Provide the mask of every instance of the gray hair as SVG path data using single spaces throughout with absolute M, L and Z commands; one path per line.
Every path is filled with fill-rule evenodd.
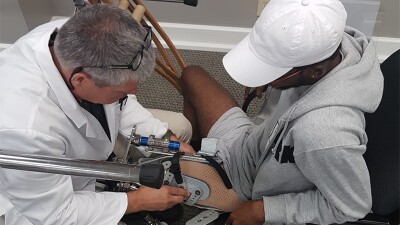
M 62 65 L 71 68 L 90 66 L 95 66 L 126 65 L 130 63 L 135 55 L 139 53 L 145 45 L 144 39 L 148 31 L 131 17 L 129 13 L 114 6 L 106 5 L 95 5 L 87 7 L 73 15 L 59 30 L 54 45 L 55 52 L 59 60 Z M 143 57 L 140 65 L 136 71 L 128 69 L 120 69 L 94 68 L 88 67 L 84 68 L 98 86 L 118 85 L 128 80 L 138 81 L 140 82 L 149 77 L 154 69 L 155 57 L 153 48 L 143 49 Z

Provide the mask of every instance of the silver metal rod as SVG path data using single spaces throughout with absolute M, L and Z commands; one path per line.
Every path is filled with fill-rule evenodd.
M 100 179 L 130 182 L 139 182 L 139 177 L 141 166 L 139 165 L 132 165 L 108 162 L 104 161 L 82 160 L 62 158 L 31 154 L 17 153 L 10 151 L 0 150 L 0 167 L 11 169 L 32 171 L 50 173 L 79 176 L 91 177 Z
M 156 154 L 160 155 L 164 155 L 164 156 L 159 158 L 155 158 L 154 160 L 145 161 L 144 163 L 141 163 L 141 165 L 145 163 L 151 162 L 166 158 L 172 158 L 175 153 L 167 152 L 160 152 L 156 150 L 147 150 L 147 152 Z M 191 155 L 183 155 L 182 154 L 181 159 L 185 159 L 185 160 L 198 162 L 205 163 L 210 163 L 204 158 L 203 158 L 199 155 L 189 156 Z

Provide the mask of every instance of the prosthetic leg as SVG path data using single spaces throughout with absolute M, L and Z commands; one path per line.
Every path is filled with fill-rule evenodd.
M 185 201 L 185 205 L 195 206 L 201 208 L 211 209 L 223 212 L 231 212 L 240 206 L 241 202 L 233 189 L 229 179 L 220 163 L 219 159 L 206 152 L 200 151 L 194 156 L 185 155 L 181 152 L 178 152 L 179 148 L 179 142 L 172 141 L 154 138 L 153 136 L 147 137 L 143 137 L 135 133 L 135 126 L 132 130 L 130 137 L 126 138 L 125 144 L 120 143 L 120 149 L 114 152 L 119 152 L 118 155 L 128 157 L 120 160 L 125 161 L 138 162 L 138 165 L 142 165 L 156 163 L 161 163 L 164 167 L 165 173 L 163 185 L 168 185 L 181 187 L 187 189 L 191 194 L 189 198 Z M 152 155 L 150 157 L 138 157 L 137 150 L 135 147 L 130 146 L 147 146 L 147 148 L 139 150 L 146 156 Z M 127 153 L 122 153 L 125 148 Z
M 192 205 L 202 208 L 209 208 L 220 211 L 227 212 L 231 212 L 240 206 L 241 202 L 235 192 L 232 188 L 227 188 L 216 169 L 212 166 L 210 164 L 183 159 L 179 162 L 185 183 L 191 193 L 191 195 L 185 204 Z M 205 184 L 204 186 L 200 184 Z

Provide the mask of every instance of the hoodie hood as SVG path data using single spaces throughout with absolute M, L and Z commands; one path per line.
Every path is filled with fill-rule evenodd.
M 375 51 L 372 41 L 368 39 L 365 35 L 355 29 L 350 27 L 346 27 L 345 34 L 341 44 L 342 62 L 331 71 L 322 79 L 308 89 L 298 101 L 287 111 L 283 117 L 287 119 L 287 122 L 293 120 L 306 113 L 315 109 L 331 106 L 337 106 L 354 107 L 364 112 L 371 113 L 376 110 L 382 98 L 383 86 L 383 77 Z

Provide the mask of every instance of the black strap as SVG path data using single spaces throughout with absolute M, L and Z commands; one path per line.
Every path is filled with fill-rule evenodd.
M 177 184 L 181 184 L 183 183 L 183 179 L 179 162 L 180 157 L 185 154 L 183 153 L 185 152 L 176 152 L 173 156 L 171 160 L 170 172 L 175 175 L 174 176 L 177 183 Z M 218 162 L 215 161 L 213 157 L 209 156 L 201 156 L 204 158 L 210 163 L 212 167 L 214 167 L 221 178 L 224 184 L 227 189 L 232 189 L 232 185 L 225 171 Z
M 79 10 L 86 6 L 85 1 L 83 0 L 73 0 L 74 4 L 75 7 Z
M 179 162 L 180 157 L 185 154 L 183 153 L 185 152 L 176 152 L 173 156 L 171 160 L 170 172 L 173 174 L 174 174 L 175 179 L 178 185 L 183 183 L 183 179 Z
M 120 104 L 120 110 L 122 110 L 124 105 L 126 105 L 128 97 L 127 95 L 119 99 L 118 103 Z
M 232 184 L 229 179 L 225 171 L 220 164 L 217 161 L 216 162 L 212 156 L 203 156 L 211 165 L 212 166 L 216 169 L 217 172 L 220 176 L 224 184 L 227 189 L 232 189 Z
M 257 90 L 257 88 L 256 88 L 252 90 L 244 101 L 242 106 L 242 110 L 245 112 L 247 112 L 248 107 L 254 98 L 258 96 L 256 96 Z M 263 93 L 264 92 L 267 90 L 268 86 L 269 85 L 265 85 L 263 89 Z
M 84 100 L 80 100 L 82 101 L 79 101 L 80 106 L 82 107 L 91 113 L 100 123 L 108 137 L 111 142 L 110 132 L 107 120 L 104 109 L 104 106 L 101 104 L 97 104 Z
M 56 30 L 51 34 L 48 45 L 49 47 L 53 47 L 54 45 L 55 39 L 57 35 L 57 30 Z

